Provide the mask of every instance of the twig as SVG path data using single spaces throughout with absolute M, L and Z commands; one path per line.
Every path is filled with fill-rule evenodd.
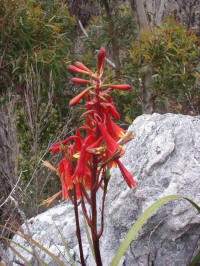
M 6 202 L 7 204 L 7 202 L 11 197 L 11 196 L 15 190 L 20 180 L 22 173 L 27 171 L 28 170 L 24 171 L 21 171 L 21 172 L 17 181 L 15 185 L 7 198 L 0 206 L 0 209 Z
M 148 244 L 148 264 L 147 265 L 149 266 L 150 264 L 149 265 L 150 259 L 151 248 L 150 244 L 152 236 L 163 222 L 165 219 L 165 218 L 159 222 L 151 232 L 149 237 Z
M 132 246 L 130 244 L 130 250 L 133 257 L 138 266 L 142 266 L 137 260 L 137 259 L 132 249 Z
M 89 37 L 87 32 L 84 28 L 81 21 L 79 19 L 78 21 L 79 25 L 82 31 L 87 38 Z

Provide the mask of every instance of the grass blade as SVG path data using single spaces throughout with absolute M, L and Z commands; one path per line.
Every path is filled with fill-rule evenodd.
M 56 226 L 57 229 L 61 237 L 62 242 L 65 248 L 67 254 L 70 260 L 71 265 L 76 266 L 74 261 L 70 253 L 68 247 L 67 249 L 67 245 L 62 233 L 61 233 L 60 229 Z
M 32 243 L 40 249 L 42 250 L 47 254 L 60 265 L 63 266 L 65 266 L 65 264 L 55 255 L 43 246 L 36 241 L 32 239 L 31 238 Z
M 15 248 L 10 245 L 8 245 L 9 247 L 19 258 L 23 260 L 26 265 L 31 266 L 33 265 L 27 261 Z
M 193 206 L 194 207 L 196 208 L 199 213 L 200 213 L 200 208 L 195 202 L 188 198 L 184 197 L 181 197 L 184 199 L 190 202 Z
M 92 256 L 93 255 L 95 262 L 96 260 L 95 254 L 92 242 L 88 229 L 85 217 L 84 218 L 84 225 L 87 237 L 90 248 L 92 252 Z
M 2 227 L 10 231 L 10 232 L 14 232 L 13 233 L 18 235 L 23 238 L 24 238 L 29 244 L 31 240 L 31 243 L 38 247 L 38 248 L 42 250 L 47 254 L 60 265 L 63 266 L 65 266 L 63 262 L 55 255 L 40 244 L 29 236 L 29 235 L 23 233 L 23 235 L 22 235 L 17 232 L 13 230 L 8 227 L 0 225 L 0 227 Z
M 178 195 L 171 195 L 160 199 L 153 204 L 146 210 L 142 214 L 137 220 L 130 230 L 127 234 L 125 238 L 121 244 L 114 257 L 110 265 L 111 266 L 115 266 L 119 263 L 121 258 L 125 252 L 136 235 L 140 229 L 152 214 L 160 207 L 170 201 L 174 199 L 183 198 L 182 196 Z
M 33 252 L 32 252 L 26 248 L 22 245 L 11 239 L 7 238 L 3 236 L 1 236 L 1 238 L 12 243 L 13 243 L 24 250 L 25 251 L 30 254 L 33 255 Z M 40 258 L 40 263 L 41 265 L 45 265 L 48 266 L 48 264 L 47 264 L 42 260 Z M 31 265 L 28 261 L 24 261 L 26 260 L 23 256 L 24 260 L 23 261 L 29 265 L 29 264 Z M 18 250 L 17 253 L 15 248 L 13 251 L 14 252 L 19 256 L 18 254 Z M 12 250 L 13 247 L 11 248 L 10 244 L 9 246 Z M 22 259 L 21 256 L 20 258 Z
M 195 266 L 200 265 L 196 263 L 199 263 L 200 259 L 200 252 L 197 253 L 197 254 L 189 265 L 190 266 Z

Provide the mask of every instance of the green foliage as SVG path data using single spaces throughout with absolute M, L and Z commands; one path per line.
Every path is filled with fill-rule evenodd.
M 55 132 L 61 128 L 65 122 L 66 114 L 68 111 L 68 102 L 71 97 L 70 89 L 66 92 L 65 85 L 69 79 L 66 68 L 67 65 L 71 59 L 71 51 L 75 34 L 75 30 L 76 24 L 74 18 L 69 13 L 66 5 L 58 0 L 51 1 L 25 0 L 2 0 L 0 3 L 0 52 L 1 56 L 0 67 L 0 89 L 1 101 L 4 105 L 8 105 L 7 90 L 12 91 L 12 97 L 16 98 L 15 105 L 14 114 L 16 126 L 19 152 L 15 162 L 18 167 L 18 173 L 24 171 L 21 179 L 22 183 L 22 187 L 27 184 L 35 173 L 37 179 L 30 185 L 26 195 L 27 201 L 25 204 L 29 209 L 33 202 L 29 201 L 29 196 L 35 199 L 36 206 L 40 197 L 36 194 L 44 181 L 41 177 L 47 175 L 44 170 L 39 172 L 38 160 L 48 152 L 46 148 L 55 137 Z M 56 189 L 57 184 L 50 179 L 48 182 L 52 185 L 43 187 L 43 192 L 50 193 L 49 188 Z
M 193 95 L 192 99 L 200 91 L 196 86 L 196 81 L 199 75 L 199 72 L 197 68 L 198 61 L 198 53 L 197 38 L 193 32 L 187 30 L 182 26 L 169 18 L 161 27 L 155 27 L 152 32 L 144 34 L 140 41 L 133 43 L 131 66 L 130 67 L 132 75 L 137 79 L 142 78 L 142 68 L 147 65 L 151 65 L 153 69 L 153 84 L 156 96 L 158 101 L 162 101 L 168 98 L 172 101 L 176 99 L 176 103 L 180 103 L 185 109 L 188 104 L 188 95 Z M 198 109 L 198 105 L 193 102 L 194 106 Z
M 106 47 L 107 52 L 111 49 L 111 42 L 112 38 L 116 38 L 118 41 L 120 49 L 122 54 L 126 53 L 127 49 L 130 48 L 130 43 L 134 40 L 134 35 L 135 23 L 132 16 L 131 10 L 129 5 L 121 5 L 114 3 L 110 3 L 110 7 L 112 19 L 113 29 L 112 27 L 113 33 L 113 37 L 109 33 L 109 25 L 110 21 L 107 17 L 104 9 L 100 16 L 96 17 L 91 20 L 88 29 L 87 27 L 88 39 L 86 36 L 84 39 L 84 48 L 85 50 L 84 55 L 81 60 L 87 63 L 87 65 L 92 63 L 92 59 L 95 54 L 98 49 L 102 46 Z
M 3 83 L 2 89 L 4 90 L 13 83 L 18 91 L 23 90 L 23 87 L 26 81 L 27 72 L 32 72 L 32 68 L 39 71 L 41 75 L 41 83 L 45 83 L 46 80 L 48 80 L 50 71 L 52 71 L 53 79 L 57 89 L 61 87 L 62 77 L 66 70 L 66 64 L 69 60 L 70 56 L 70 49 L 73 40 L 75 24 L 74 19 L 69 14 L 66 6 L 57 0 L 55 1 L 19 0 L 2 0 L 0 4 L 0 22 L 1 32 L 0 51 L 3 56 Z

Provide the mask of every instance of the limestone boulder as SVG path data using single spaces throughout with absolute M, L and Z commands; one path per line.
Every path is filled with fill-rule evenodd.
M 101 252 L 104 266 L 108 265 L 126 234 L 139 216 L 152 204 L 164 196 L 175 194 L 179 194 L 191 199 L 200 205 L 200 117 L 195 117 L 170 114 L 140 115 L 127 130 L 134 132 L 134 139 L 127 144 L 125 154 L 121 161 L 133 175 L 138 189 L 132 190 L 128 188 L 120 173 L 119 169 L 113 169 L 107 195 L 105 210 L 105 227 L 101 242 Z M 195 209 L 185 200 L 175 200 L 160 208 L 147 222 L 139 232 L 119 264 L 121 265 L 132 266 L 144 265 L 165 266 L 186 266 L 195 255 L 199 247 L 200 218 Z M 65 202 L 29 220 L 29 226 L 32 233 L 32 237 L 58 256 L 66 265 L 70 265 L 61 237 L 58 232 L 58 227 L 64 237 L 67 245 L 77 265 L 80 265 L 77 241 L 75 235 L 75 221 L 73 211 L 73 205 Z M 84 231 L 83 221 L 81 217 L 82 238 L 87 266 L 95 266 Z M 40 257 L 49 265 L 58 265 L 42 252 Z M 29 254 L 25 257 L 34 265 L 36 265 L 35 257 Z M 15 235 L 14 240 L 27 247 L 26 243 Z M 10 259 L 17 260 L 14 254 L 9 252 Z M 26 254 L 22 249 L 21 254 Z

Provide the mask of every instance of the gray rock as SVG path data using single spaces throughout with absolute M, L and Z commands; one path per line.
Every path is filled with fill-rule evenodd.
M 134 139 L 127 144 L 125 154 L 121 161 L 133 175 L 137 185 L 137 190 L 130 190 L 121 176 L 119 169 L 113 169 L 107 195 L 105 213 L 105 227 L 103 236 L 101 240 L 101 249 L 103 265 L 108 266 L 125 235 L 143 211 L 153 203 L 164 196 L 175 194 L 179 194 L 189 198 L 200 204 L 200 117 L 194 117 L 170 114 L 161 115 L 155 114 L 151 115 L 143 115 L 137 118 L 128 130 L 134 132 Z M 174 200 L 159 209 L 141 229 L 122 259 L 119 265 L 134 266 L 142 265 L 167 266 L 186 266 L 197 251 L 200 227 L 200 218 L 194 208 L 186 200 Z M 65 238 L 67 244 L 78 266 L 78 248 L 75 236 L 75 224 L 72 205 L 68 203 L 63 203 L 58 206 L 48 210 L 29 221 L 30 227 L 34 238 L 57 255 L 69 266 L 69 261 L 66 257 L 62 241 L 55 225 L 58 226 Z M 82 235 L 87 266 L 95 265 L 91 255 L 85 234 Z M 57 265 L 43 254 L 42 258 L 49 265 Z M 34 259 L 32 255 L 26 258 L 34 264 Z M 21 241 L 18 236 L 14 236 L 14 241 Z M 8 255 L 14 259 L 12 252 Z

